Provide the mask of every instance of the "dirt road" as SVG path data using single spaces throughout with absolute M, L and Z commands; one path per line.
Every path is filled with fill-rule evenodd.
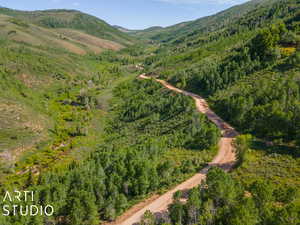
M 210 164 L 195 175 L 164 194 L 160 196 L 153 196 L 143 202 L 134 206 L 121 216 L 114 222 L 107 225 L 131 225 L 139 222 L 144 213 L 149 210 L 153 213 L 161 213 L 166 211 L 173 198 L 173 194 L 179 190 L 185 190 L 190 189 L 199 185 L 206 176 L 208 171 L 211 166 L 218 166 L 222 168 L 227 171 L 232 168 L 235 160 L 235 156 L 233 147 L 232 143 L 234 139 L 238 134 L 230 125 L 225 122 L 212 111 L 208 106 L 206 100 L 201 97 L 197 95 L 177 88 L 162 80 L 156 79 L 155 80 L 160 83 L 167 88 L 174 91 L 191 97 L 195 100 L 196 106 L 198 111 L 207 115 L 208 119 L 210 120 L 218 126 L 222 133 L 222 137 L 219 143 L 219 151 L 217 155 Z M 152 79 L 143 74 L 138 77 L 144 79 Z

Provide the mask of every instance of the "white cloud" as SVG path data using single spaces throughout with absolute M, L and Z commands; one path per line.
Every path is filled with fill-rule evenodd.
M 157 1 L 170 3 L 177 4 L 196 4 L 207 3 L 224 4 L 240 4 L 245 2 L 248 0 L 154 0 Z

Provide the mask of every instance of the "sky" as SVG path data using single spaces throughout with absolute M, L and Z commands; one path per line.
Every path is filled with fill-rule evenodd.
M 197 19 L 201 17 L 210 15 L 223 10 L 232 6 L 246 2 L 248 0 L 0 0 L 0 6 L 21 10 L 27 10 L 60 9 L 76 9 L 89 14 L 96 16 L 112 25 L 117 25 L 131 29 L 144 29 L 153 26 L 168 26 L 182 22 Z

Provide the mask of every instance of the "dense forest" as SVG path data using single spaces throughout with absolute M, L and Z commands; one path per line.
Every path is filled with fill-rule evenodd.
M 173 47 L 173 52 L 179 50 L 179 54 L 171 54 L 169 44 L 164 45 L 155 50 L 159 54 L 146 58 L 145 63 L 151 72 L 160 76 L 179 87 L 201 94 L 209 98 L 213 108 L 217 113 L 244 133 L 251 133 L 259 137 L 280 142 L 299 142 L 299 45 L 299 7 L 296 1 L 283 2 L 279 1 L 249 12 L 226 26 L 237 30 L 224 36 L 216 34 L 215 38 L 206 40 L 200 48 L 194 49 L 195 46 L 186 46 L 183 51 Z M 254 16 L 264 20 L 253 20 Z
M 235 225 L 240 224 L 259 225 L 300 224 L 299 185 L 299 177 L 300 116 L 299 27 L 299 1 L 253 1 L 216 15 L 193 22 L 181 25 L 182 31 L 175 32 L 180 28 L 173 27 L 167 28 L 165 33 L 159 29 L 152 33 L 151 39 L 162 41 L 153 54 L 145 59 L 146 70 L 150 75 L 164 79 L 178 87 L 194 92 L 206 97 L 214 111 L 244 134 L 251 133 L 251 135 L 240 136 L 236 141 L 237 159 L 236 169 L 229 175 L 217 168 L 211 168 L 207 175 L 207 179 L 201 186 L 190 191 L 187 201 L 185 193 L 178 192 L 174 196 L 174 203 L 169 206 L 169 218 L 163 218 L 157 219 L 150 211 L 146 212 L 141 223 L 146 225 L 163 224 L 230 224 Z M 191 31 L 196 26 L 209 25 L 193 32 Z M 226 12 L 236 19 L 227 20 Z M 241 12 L 236 15 L 239 8 Z
M 161 27 L 132 32 L 131 36 L 120 32 L 94 17 L 71 10 L 58 10 L 26 12 L 0 8 L 0 20 L 4 24 L 0 34 L 0 109 L 0 196 L 15 189 L 35 191 L 36 195 L 33 203 L 37 205 L 52 205 L 56 212 L 51 216 L 40 215 L 31 217 L 17 216 L 0 216 L 0 225 L 30 225 L 54 224 L 61 225 L 91 225 L 114 220 L 133 205 L 155 194 L 159 194 L 190 177 L 208 164 L 216 154 L 221 132 L 205 116 L 197 112 L 193 99 L 166 89 L 152 79 L 140 80 L 137 75 L 143 73 L 166 80 L 175 86 L 205 97 L 213 110 L 242 134 L 234 142 L 237 158 L 237 164 L 232 172 L 227 173 L 216 167 L 211 167 L 204 182 L 198 187 L 190 190 L 188 196 L 181 192 L 174 194 L 174 201 L 169 207 L 169 218 L 156 219 L 151 212 L 146 212 L 140 224 L 149 225 L 300 225 L 300 203 L 299 198 L 300 178 L 300 72 L 299 37 L 300 2 L 296 0 L 255 0 L 229 9 L 215 15 L 165 28 Z M 83 34 L 115 41 L 124 45 L 116 51 L 109 50 L 76 52 L 73 48 L 83 46 L 58 32 L 55 38 L 48 31 L 57 32 L 66 28 Z M 33 35 L 37 28 L 42 33 L 41 37 L 46 45 L 32 44 L 38 41 Z M 26 205 L 16 200 L 8 204 L 13 212 L 13 205 Z M 59 47 L 58 43 L 68 47 L 72 49 Z M 6 203 L 0 201 L 1 208 Z M 93 47 L 98 47 L 93 41 Z
M 114 89 L 115 98 L 110 113 L 110 118 L 105 129 L 105 141 L 84 162 L 72 163 L 66 170 L 50 172 L 35 177 L 30 172 L 25 183 L 27 188 L 38 191 L 39 195 L 35 202 L 43 204 L 52 204 L 56 210 L 54 217 L 20 217 L 2 218 L 1 224 L 40 224 L 47 223 L 80 225 L 85 224 L 98 224 L 99 217 L 104 220 L 113 220 L 138 198 L 160 189 L 165 188 L 186 178 L 204 166 L 215 152 L 213 148 L 205 155 L 204 150 L 214 147 L 218 141 L 219 135 L 218 129 L 203 116 L 196 113 L 193 101 L 187 97 L 180 95 L 171 95 L 170 91 L 165 90 L 153 81 L 140 81 L 136 80 L 121 84 Z M 203 152 L 202 157 L 183 160 L 176 164 L 164 157 L 168 149 L 181 148 L 185 147 L 197 151 Z M 9 184 L 3 191 L 13 189 Z
M 292 188 L 279 188 L 269 183 L 259 180 L 253 183 L 246 189 L 228 174 L 216 167 L 211 169 L 207 175 L 207 179 L 199 188 L 195 188 L 190 191 L 188 199 L 186 203 L 180 201 L 183 192 L 178 192 L 174 194 L 174 201 L 169 207 L 170 218 L 166 221 L 155 221 L 154 217 L 149 211 L 145 213 L 141 224 L 145 225 L 164 224 L 211 224 L 244 225 L 264 224 L 269 225 L 280 225 L 299 224 L 299 206 L 296 206 L 294 202 L 296 194 L 296 190 Z

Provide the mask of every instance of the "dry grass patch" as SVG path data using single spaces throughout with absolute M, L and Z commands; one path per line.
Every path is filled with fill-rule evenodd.
M 68 29 L 57 29 L 58 33 L 59 33 L 67 38 L 78 42 L 83 45 L 87 46 L 90 50 L 94 51 L 99 52 L 99 49 L 104 49 L 119 50 L 124 47 L 122 45 L 115 42 L 99 38 L 93 36 L 76 30 Z
M 45 130 L 47 119 L 41 115 L 32 111 L 32 110 L 25 106 L 10 100 L 1 99 L 0 108 L 0 152 L 7 152 L 14 151 L 21 148 L 22 149 L 26 146 L 31 145 L 36 142 L 42 137 L 46 135 Z

